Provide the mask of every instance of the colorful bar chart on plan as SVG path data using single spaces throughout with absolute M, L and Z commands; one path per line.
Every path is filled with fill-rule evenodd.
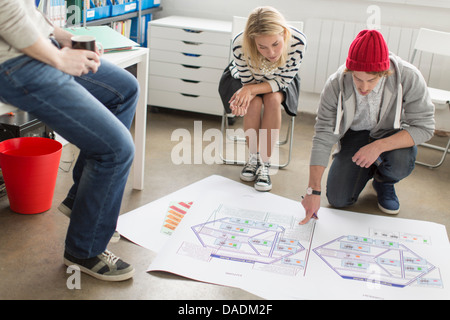
M 188 212 L 194 202 L 185 202 L 181 201 L 179 202 L 172 202 L 169 207 L 161 229 L 161 233 L 171 235 Z

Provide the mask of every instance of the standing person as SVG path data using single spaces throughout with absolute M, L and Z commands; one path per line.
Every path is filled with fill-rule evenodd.
M 250 13 L 244 30 L 233 39 L 233 60 L 223 73 L 219 86 L 219 90 L 225 109 L 235 115 L 244 117 L 244 129 L 249 150 L 249 158 L 241 172 L 240 177 L 243 181 L 255 181 L 255 189 L 259 191 L 271 191 L 272 185 L 269 174 L 270 161 L 274 145 L 278 140 L 279 130 L 281 126 L 281 104 L 289 115 L 293 116 L 297 114 L 300 79 L 298 73 L 306 43 L 306 37 L 298 30 L 288 26 L 283 16 L 275 9 L 271 7 L 258 7 Z
M 138 83 L 130 73 L 100 59 L 97 52 L 71 49 L 71 34 L 51 24 L 36 8 L 34 0 L 0 0 L 0 97 L 2 101 L 31 113 L 81 150 L 73 171 L 74 184 L 65 202 L 70 203 L 71 215 L 65 243 L 64 261 L 68 265 L 78 265 L 82 271 L 102 280 L 113 281 L 125 280 L 133 276 L 134 268 L 105 249 L 115 230 L 125 186 L 134 155 L 134 145 L 129 129 L 134 115 L 139 93 Z
M 321 180 L 328 163 L 332 147 L 338 144 L 328 175 L 326 193 L 330 205 L 337 208 L 353 205 L 368 181 L 373 178 L 373 186 L 377 194 L 379 209 L 388 214 L 397 214 L 401 208 L 393 185 L 408 176 L 414 168 L 417 151 L 416 145 L 425 142 L 431 138 L 434 132 L 434 107 L 429 96 L 426 83 L 417 68 L 388 51 L 387 45 L 380 32 L 373 30 L 362 30 L 351 44 L 346 64 L 338 69 L 327 81 L 321 95 L 310 162 L 310 171 L 308 188 L 302 204 L 306 212 L 306 218 L 300 223 L 305 223 L 318 213 L 320 206 Z

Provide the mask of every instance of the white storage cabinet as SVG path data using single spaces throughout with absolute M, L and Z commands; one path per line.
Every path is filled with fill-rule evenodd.
M 171 108 L 216 115 L 223 115 L 223 106 L 218 93 L 218 84 L 223 71 L 227 65 L 229 60 L 231 29 L 231 22 L 175 16 L 171 16 L 149 22 L 149 31 L 148 40 L 150 53 L 149 72 L 148 105 Z

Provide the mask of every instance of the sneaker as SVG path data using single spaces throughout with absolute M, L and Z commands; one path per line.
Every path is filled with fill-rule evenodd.
M 400 210 L 400 206 L 398 198 L 395 192 L 394 184 L 388 183 L 384 183 L 373 180 L 373 187 L 377 193 L 378 201 L 378 205 L 379 209 L 385 213 L 390 214 L 398 214 Z
M 106 250 L 101 254 L 95 257 L 86 259 L 79 259 L 72 256 L 66 252 L 64 254 L 64 262 L 66 266 L 70 266 L 75 265 L 79 267 L 81 271 L 98 279 L 106 281 L 123 281 L 133 277 L 135 271 L 133 267 L 114 255 L 110 251 Z
M 270 164 L 266 163 L 262 163 L 259 167 L 257 172 L 254 186 L 257 191 L 269 191 L 272 189 L 272 185 L 269 173 L 269 170 Z
M 74 201 L 75 200 L 68 197 L 66 197 L 62 203 L 58 206 L 58 210 L 68 217 L 69 218 L 70 218 Z M 120 233 L 117 231 L 116 230 L 110 240 L 110 243 L 117 243 L 120 239 Z
M 245 165 L 240 174 L 240 179 L 244 181 L 254 181 L 256 177 L 256 173 L 260 164 L 258 158 L 258 154 L 250 154 L 248 162 Z

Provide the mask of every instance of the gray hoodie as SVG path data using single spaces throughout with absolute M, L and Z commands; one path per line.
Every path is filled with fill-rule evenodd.
M 434 106 L 429 95 L 426 83 L 419 70 L 414 66 L 391 53 L 390 54 L 391 69 L 394 73 L 386 78 L 382 98 L 379 122 L 371 132 L 371 136 L 376 139 L 382 138 L 398 130 L 407 130 L 414 141 L 416 145 L 427 141 L 433 136 L 435 127 L 434 112 Z M 318 165 L 327 167 L 332 148 L 341 139 L 351 126 L 354 118 L 356 107 L 356 95 L 353 84 L 352 74 L 344 72 L 346 65 L 342 65 L 327 81 L 321 94 L 316 123 L 310 165 Z M 339 146 L 335 152 L 339 152 Z

